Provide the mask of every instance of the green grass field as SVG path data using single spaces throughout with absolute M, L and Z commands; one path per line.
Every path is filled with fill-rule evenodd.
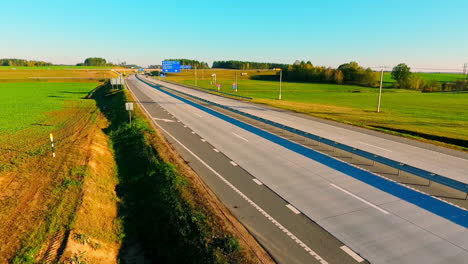
M 396 89 L 383 89 L 381 113 L 376 113 L 378 97 L 378 89 L 347 85 L 300 83 L 283 82 L 282 101 L 278 100 L 279 86 L 278 82 L 243 79 L 238 80 L 238 93 L 234 92 L 232 88 L 233 78 L 227 78 L 233 74 L 228 71 L 227 77 L 218 77 L 218 81 L 221 85 L 221 92 L 231 93 L 254 98 L 254 102 L 262 103 L 327 119 L 394 133 L 448 143 L 460 146 L 465 146 L 468 139 L 468 93 L 453 94 L 443 93 L 423 93 L 416 91 Z M 167 79 L 191 85 L 195 84 L 191 73 L 171 74 Z M 198 80 L 197 86 L 208 89 L 216 89 L 215 85 L 210 85 L 210 80 Z
M 97 83 L 49 83 L 45 82 L 37 83 L 31 83 L 0 83 L 0 136 L 7 134 L 12 134 L 17 131 L 33 126 L 42 129 L 50 130 L 55 128 L 47 126 L 47 122 L 50 117 L 47 113 L 67 107 L 67 103 L 73 102 L 87 103 L 87 100 L 82 99 L 86 94 L 97 86 Z

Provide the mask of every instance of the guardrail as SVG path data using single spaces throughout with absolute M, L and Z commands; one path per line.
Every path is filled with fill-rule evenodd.
M 426 179 L 452 188 L 468 194 L 468 184 L 452 179 L 421 169 L 396 161 L 362 150 L 331 140 L 300 130 L 266 119 L 250 114 L 216 103 L 207 100 L 202 98 L 166 87 L 164 87 L 170 90 L 184 95 L 216 106 L 227 110 L 253 119 L 270 125 L 302 136 L 316 141 L 351 153 L 391 167 L 402 171 L 407 172 Z M 151 85 L 148 81 L 138 78 L 142 81 Z

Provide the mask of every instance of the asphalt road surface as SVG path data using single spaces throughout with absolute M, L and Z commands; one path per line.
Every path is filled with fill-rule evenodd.
M 239 124 L 182 99 L 154 85 L 150 86 L 132 76 L 128 80 L 129 87 L 181 154 L 200 175 L 230 209 L 249 229 L 279 263 L 349 263 L 363 261 L 356 253 L 373 263 L 465 263 L 468 258 L 468 235 L 466 227 L 466 210 L 450 208 L 459 218 L 455 221 L 442 217 L 437 210 L 426 210 L 413 203 L 384 191 L 353 177 L 347 172 L 309 158 L 273 141 L 261 133 L 255 133 Z M 269 111 L 259 110 L 257 106 L 232 100 L 228 103 L 247 111 L 255 108 L 259 115 Z M 380 147 L 378 140 L 369 141 L 365 138 L 360 138 L 360 147 L 371 145 Z M 446 171 L 458 179 L 465 177 L 455 169 Z M 327 138 L 333 137 L 334 129 L 327 128 Z M 191 90 L 180 86 L 163 84 L 175 89 Z M 300 121 L 301 130 L 309 129 L 304 120 Z M 346 138 L 346 133 L 337 129 L 338 137 Z M 419 194 L 426 203 L 432 198 Z M 423 157 L 415 165 L 425 163 Z M 431 169 L 438 167 L 431 163 Z M 354 140 L 348 139 L 350 146 Z M 216 100 L 225 100 L 217 96 Z

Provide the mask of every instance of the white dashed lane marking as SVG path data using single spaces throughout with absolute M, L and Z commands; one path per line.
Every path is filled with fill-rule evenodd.
M 292 211 L 292 212 L 296 214 L 300 214 L 300 211 L 295 208 L 295 207 L 290 204 L 287 204 L 286 207 Z
M 253 180 L 256 184 L 261 185 L 263 185 L 263 183 L 257 179 L 254 178 Z

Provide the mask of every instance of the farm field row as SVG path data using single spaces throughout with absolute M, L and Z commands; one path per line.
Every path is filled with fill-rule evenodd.
M 104 69 L 94 69 L 72 70 L 56 69 L 48 70 L 44 69 L 42 70 L 38 69 L 32 70 L 25 69 L 23 70 L 19 69 L 15 70 L 9 69 L 2 69 L 0 66 L 0 81 L 19 79 L 29 80 L 51 78 L 51 79 L 64 78 L 113 78 L 119 75 L 113 71 Z
M 468 139 L 468 93 L 455 94 L 441 93 L 423 93 L 416 91 L 397 89 L 384 89 L 382 99 L 382 108 L 380 113 L 376 112 L 378 97 L 378 89 L 348 85 L 301 83 L 283 82 L 282 93 L 282 100 L 277 100 L 279 92 L 279 82 L 252 80 L 246 78 L 238 79 L 238 91 L 236 92 L 231 88 L 234 81 L 233 73 L 229 71 L 223 73 L 225 77 L 218 76 L 218 83 L 221 84 L 220 91 L 254 98 L 253 102 L 261 103 L 318 117 L 355 125 L 413 137 L 447 143 L 465 147 Z M 171 74 L 166 79 L 189 85 L 196 85 L 193 77 L 186 74 Z M 205 76 L 205 80 L 198 79 L 197 84 L 200 88 L 216 90 L 216 86 Z
M 0 149 L 0 221 L 3 223 L 0 227 L 0 263 L 37 263 L 54 256 L 46 252 L 47 248 L 65 237 L 72 226 L 78 231 L 91 236 L 89 241 L 96 241 L 103 249 L 98 254 L 108 254 L 109 258 L 117 258 L 111 253 L 116 251 L 119 245 L 118 230 L 116 196 L 114 192 L 116 181 L 112 153 L 104 146 L 108 143 L 101 129 L 106 125 L 106 120 L 101 116 L 94 100 L 86 98 L 89 93 L 101 84 L 97 82 L 64 82 L 60 83 L 36 82 L 15 82 L 11 83 L 0 83 Z M 89 213 L 99 207 L 99 214 L 81 216 L 77 217 L 77 212 L 83 201 Z M 93 192 L 93 202 L 89 202 L 83 194 L 86 188 L 98 188 L 99 192 Z M 53 133 L 57 157 L 52 157 L 49 133 Z M 92 187 L 85 183 L 87 178 L 93 178 Z M 107 168 L 97 168 L 101 162 L 106 162 Z M 99 154 L 93 151 L 99 147 Z M 89 166 L 88 162 L 92 162 L 94 166 Z
M 85 66 L 65 65 L 54 65 L 52 66 L 0 66 L 0 70 L 52 70 L 89 70 L 87 69 L 104 70 L 117 69 L 121 67 L 100 66 Z

